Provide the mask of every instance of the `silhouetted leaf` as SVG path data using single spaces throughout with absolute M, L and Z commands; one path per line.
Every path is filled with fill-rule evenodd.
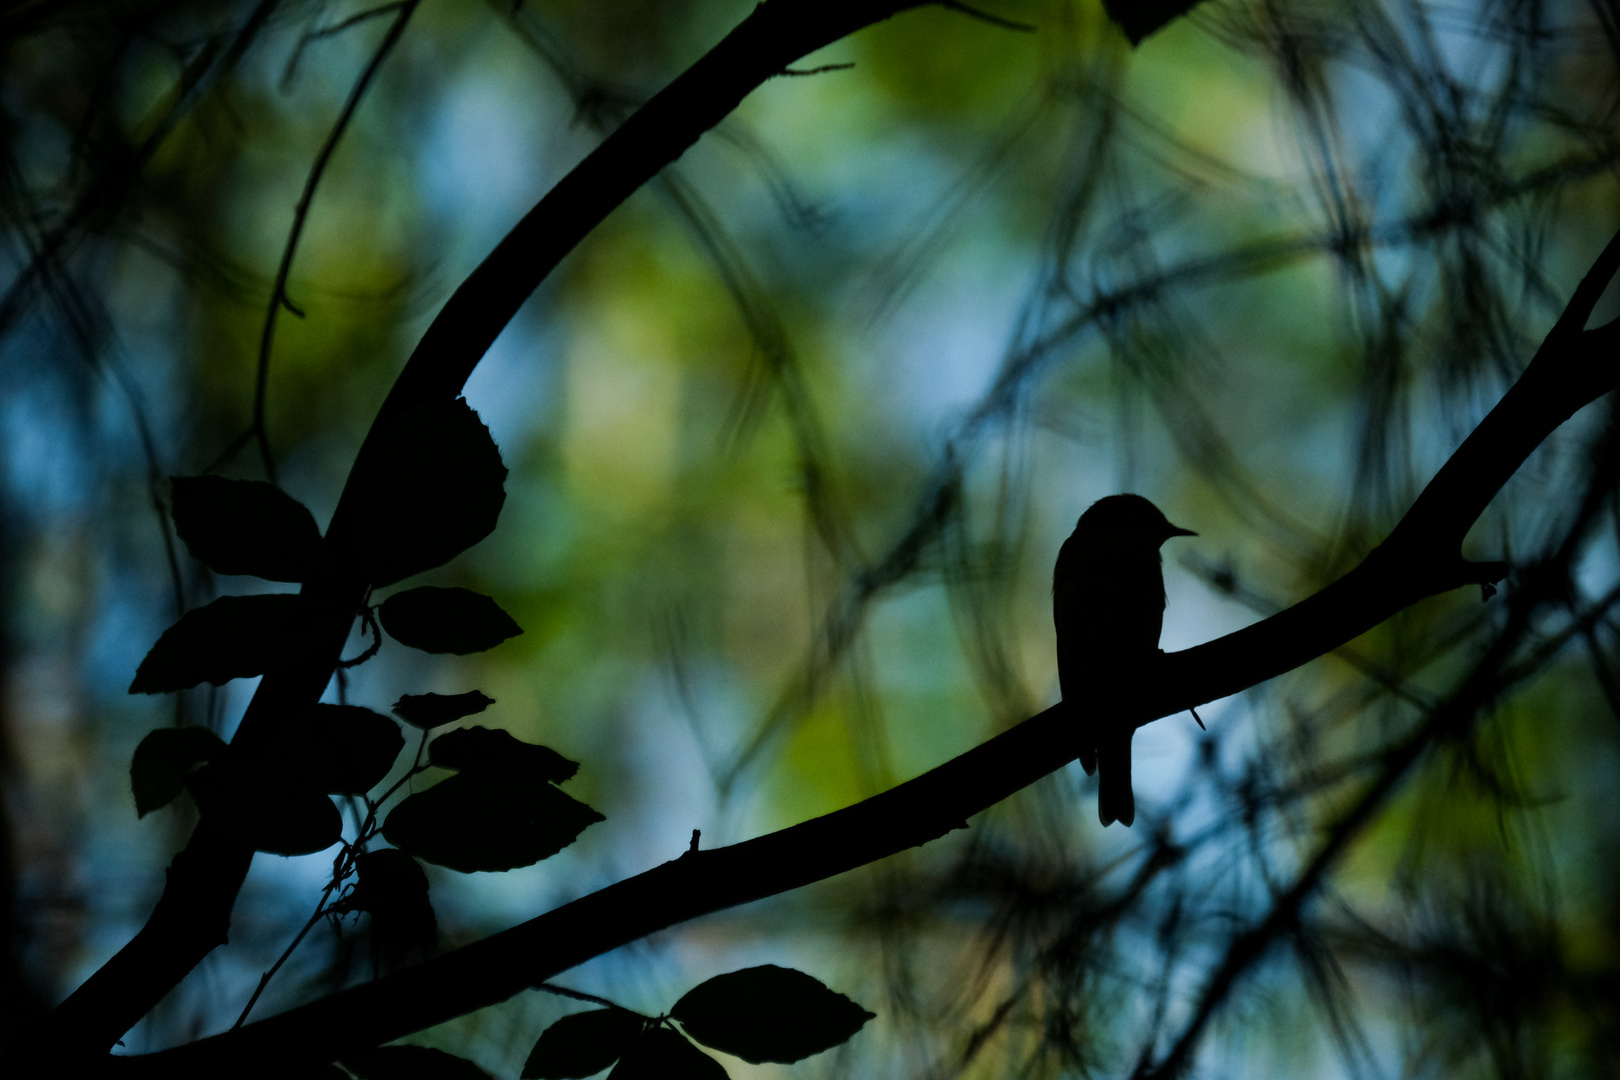
M 381 714 L 356 706 L 318 704 L 310 708 L 296 724 L 307 785 L 323 792 L 337 794 L 365 794 L 382 781 L 392 768 L 406 741 L 397 724 Z
M 283 660 L 294 641 L 304 632 L 304 601 L 297 594 L 271 594 L 251 596 L 226 596 L 188 612 L 164 632 L 140 664 L 129 693 L 160 693 L 189 688 L 205 681 L 218 686 L 234 678 L 260 676 Z
M 840 1044 L 857 1032 L 874 1014 L 801 971 L 766 964 L 711 978 L 682 997 L 670 1012 L 694 1040 L 753 1063 L 769 1062 L 790 1063 Z
M 228 747 L 219 737 L 204 727 L 188 727 L 157 729 L 148 734 L 135 749 L 130 770 L 131 784 L 139 817 L 168 804 L 184 790 L 187 777 L 195 767 L 221 757 Z
M 543 1032 L 528 1058 L 521 1073 L 522 1080 L 580 1080 L 607 1068 L 620 1058 L 638 1038 L 646 1020 L 641 1015 L 620 1008 L 606 1008 L 577 1013 L 562 1017 Z
M 479 542 L 493 530 L 505 497 L 504 482 L 507 472 L 490 433 L 463 399 L 413 409 L 381 430 L 357 463 L 351 490 L 358 523 L 360 556 L 372 586 L 382 587 L 440 565 Z
M 378 607 L 377 612 L 383 627 L 390 636 L 401 643 L 427 652 L 465 654 L 487 650 L 523 631 L 490 597 L 466 589 L 424 586 L 393 594 Z
M 490 1075 L 472 1062 L 440 1050 L 415 1046 L 386 1046 L 343 1057 L 340 1062 L 364 1080 L 491 1080 Z
M 441 695 L 433 693 L 418 695 L 402 695 L 392 708 L 394 714 L 417 728 L 428 730 L 480 712 L 496 702 L 479 691 L 475 690 L 456 695 Z
M 416 897 L 426 895 L 429 887 L 426 875 L 418 863 L 405 852 L 394 849 L 381 849 L 360 854 L 355 863 L 360 880 L 350 900 L 355 910 L 375 911 L 403 903 L 413 903 Z
M 645 1031 L 624 1054 L 607 1080 L 727 1080 L 727 1074 L 719 1063 L 699 1050 L 679 1034 L 664 1027 L 655 1027 Z
M 193 556 L 217 573 L 251 575 L 275 581 L 304 582 L 318 572 L 325 558 L 324 544 L 312 515 L 307 508 L 271 483 L 225 479 L 217 476 L 172 477 L 172 514 L 176 530 Z
M 313 853 L 329 847 L 341 838 L 341 816 L 327 795 L 280 781 L 268 771 L 244 767 L 227 757 L 192 774 L 187 782 L 205 817 L 211 824 L 254 850 L 290 856 Z
M 1198 4 L 1201 0 L 1104 0 L 1104 6 L 1109 17 L 1119 25 L 1134 46 L 1153 33 Z
M 332 906 L 334 911 L 364 911 L 371 915 L 373 939 L 392 962 L 418 947 L 431 949 L 436 941 L 436 917 L 428 897 L 428 880 L 420 865 L 405 852 L 393 849 L 382 849 L 361 854 L 356 861 L 358 880 L 356 887 L 344 900 Z
M 488 775 L 500 774 L 521 781 L 545 781 L 561 783 L 571 779 L 577 772 L 579 765 L 546 746 L 522 742 L 503 730 L 474 726 L 441 734 L 430 744 L 429 755 L 432 765 Z
M 569 845 L 586 826 L 603 819 L 602 815 L 548 784 L 522 782 L 506 776 L 460 773 L 404 800 L 389 813 L 382 832 L 389 843 L 423 859 L 462 872 L 507 870 L 536 863 Z
M 291 709 L 256 731 L 251 749 L 253 766 L 277 782 L 324 794 L 366 794 L 387 776 L 404 745 L 404 738 L 395 720 L 359 706 L 317 704 Z

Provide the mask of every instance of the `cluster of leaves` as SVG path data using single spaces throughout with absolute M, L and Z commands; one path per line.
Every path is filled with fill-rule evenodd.
M 486 427 L 463 399 L 411 411 L 383 428 L 357 464 L 351 488 L 357 532 L 353 555 L 360 565 L 340 569 L 380 588 L 444 564 L 492 533 L 504 502 L 506 469 Z M 192 555 L 215 572 L 307 584 L 339 569 L 309 510 L 271 483 L 202 476 L 172 478 L 174 527 Z M 294 593 L 223 597 L 187 613 L 165 631 L 141 663 L 130 687 L 130 693 L 163 693 L 265 674 L 286 661 L 308 618 L 305 598 Z M 383 627 L 398 642 L 427 652 L 464 654 L 486 650 L 523 632 L 493 599 L 463 588 L 417 587 L 391 595 L 376 608 Z
M 253 849 L 283 855 L 302 855 L 322 850 L 341 840 L 341 817 L 328 795 L 365 796 L 389 774 L 406 742 L 396 723 L 368 709 L 356 706 L 317 704 L 279 718 L 277 737 L 252 756 L 237 751 L 206 729 L 195 727 L 160 729 L 148 734 L 137 747 L 131 766 L 131 780 L 138 813 L 142 816 L 167 804 L 188 788 L 204 813 L 220 827 Z
M 602 815 L 557 789 L 579 766 L 552 750 L 482 726 L 448 732 L 428 742 L 430 731 L 482 712 L 494 701 L 478 690 L 456 695 L 403 695 L 392 708 L 396 717 L 422 732 L 413 763 L 389 788 L 371 795 L 395 769 L 406 742 L 397 721 L 357 705 L 316 704 L 280 713 L 243 750 L 196 726 L 150 732 L 134 753 L 130 782 L 142 817 L 188 791 L 213 825 L 254 850 L 290 856 L 314 853 L 341 843 L 329 882 L 311 920 L 367 911 L 376 942 L 396 956 L 434 940 L 436 922 L 418 858 L 461 871 L 512 869 L 533 864 L 563 849 Z M 359 572 L 373 586 L 388 585 L 446 562 L 492 532 L 504 499 L 505 468 L 486 428 L 463 400 L 411 412 L 384 429 L 355 469 Z M 215 572 L 305 584 L 340 570 L 310 511 L 273 484 L 204 476 L 173 479 L 173 524 L 193 555 Z M 141 663 L 130 692 L 158 694 L 272 671 L 309 631 L 308 601 L 298 593 L 224 597 L 188 613 L 166 631 Z M 429 652 L 462 654 L 491 648 L 522 631 L 492 598 L 464 589 L 423 586 L 395 593 L 362 614 L 375 634 L 377 622 L 402 644 Z M 382 808 L 406 783 L 431 767 L 456 774 L 397 803 L 382 821 Z M 360 798 L 364 807 L 353 842 L 343 840 L 343 820 L 331 794 Z M 380 835 L 393 849 L 367 850 Z
M 539 862 L 568 846 L 585 827 L 604 818 L 596 811 L 553 786 L 572 778 L 579 766 L 547 747 L 525 743 L 500 730 L 472 726 L 437 737 L 430 747 L 430 764 L 457 771 L 455 775 L 402 801 L 390 814 L 382 834 L 391 843 L 438 865 L 465 872 L 509 870 Z
M 479 725 L 430 736 L 430 732 L 484 711 L 493 700 L 476 690 L 456 695 L 404 695 L 392 706 L 395 717 L 422 732 L 413 764 L 379 797 L 370 795 L 393 771 L 406 740 L 394 720 L 359 706 L 316 704 L 277 718 L 274 732 L 245 754 L 201 727 L 154 730 L 138 746 L 130 771 L 138 810 L 142 816 L 190 791 L 205 816 L 253 849 L 294 856 L 341 844 L 332 875 L 308 924 L 364 912 L 371 916 L 373 941 L 392 962 L 435 942 L 437 925 L 420 859 L 463 872 L 508 870 L 533 864 L 563 849 L 603 815 L 559 790 L 580 767 L 552 749 Z M 668 1076 L 724 1078 L 724 1069 L 690 1040 L 756 1062 L 793 1062 L 848 1040 L 873 1015 L 802 972 L 766 965 L 710 979 L 681 998 L 666 1017 L 649 1017 L 615 1006 L 565 1017 L 541 1034 L 522 1076 L 550 1080 L 585 1077 L 612 1066 L 620 1080 Z M 504 497 L 505 470 L 493 441 L 473 411 L 459 400 L 452 407 L 424 410 L 390 426 L 357 467 L 361 557 L 367 582 L 385 586 L 449 560 L 492 531 Z M 307 508 L 271 484 L 203 476 L 173 480 L 173 523 L 193 555 L 216 572 L 304 583 L 334 571 L 332 554 Z M 164 633 L 140 666 L 130 692 L 155 693 L 267 673 L 282 659 L 308 623 L 301 596 L 227 596 L 185 615 Z M 522 631 L 493 599 L 468 590 L 425 586 L 400 591 L 361 613 L 381 644 L 376 622 L 396 641 L 428 652 L 469 653 L 491 648 Z M 343 1061 L 344 1068 L 367 1080 L 486 1075 L 466 1060 L 426 1047 L 381 1047 Z M 345 842 L 333 794 L 360 797 L 366 810 L 353 842 Z M 400 801 L 380 820 L 383 805 L 409 780 L 432 767 L 455 774 Z M 367 850 L 380 835 L 392 848 Z
M 581 1080 L 612 1066 L 611 1080 L 725 1080 L 727 1073 L 716 1060 L 696 1048 L 691 1040 L 754 1063 L 792 1063 L 846 1042 L 875 1015 L 802 971 L 766 965 L 731 972 L 706 981 L 680 998 L 666 1016 L 648 1016 L 613 1004 L 563 1017 L 542 1033 L 521 1073 L 523 1080 Z M 489 1074 L 470 1061 L 438 1049 L 415 1046 L 385 1046 L 342 1058 L 341 1067 L 364 1080 L 489 1080 Z
M 215 825 L 254 850 L 286 855 L 310 854 L 342 843 L 318 916 L 365 912 L 373 917 L 373 934 L 386 950 L 399 951 L 430 942 L 435 919 L 427 899 L 427 881 L 415 857 L 460 871 L 512 869 L 533 864 L 561 850 L 603 815 L 553 786 L 574 776 L 579 766 L 555 751 L 485 727 L 452 730 L 428 742 L 428 731 L 483 711 L 493 701 L 477 690 L 457 695 L 405 695 L 395 704 L 394 715 L 423 731 L 415 762 L 391 786 L 375 797 L 368 795 L 391 773 L 406 742 L 395 721 L 362 707 L 317 704 L 280 725 L 287 738 L 250 759 L 202 727 L 159 729 L 139 744 L 131 766 L 132 787 L 141 816 L 170 803 L 187 789 Z M 380 821 L 383 807 L 407 782 L 431 768 L 455 770 L 454 776 L 402 800 Z M 342 840 L 342 818 L 329 794 L 361 797 L 365 812 L 353 843 Z M 325 901 L 354 875 L 359 880 L 328 907 Z M 380 835 L 399 850 L 365 850 Z
M 581 1080 L 613 1065 L 614 1080 L 671 1077 L 723 1079 L 727 1073 L 714 1059 L 697 1050 L 687 1038 L 752 1063 L 791 1063 L 843 1043 L 875 1015 L 805 973 L 769 964 L 732 972 L 704 982 L 679 999 L 666 1017 L 649 1017 L 615 1006 L 568 1015 L 547 1028 L 535 1045 L 521 1073 L 523 1080 Z M 668 1023 L 677 1021 L 686 1038 Z

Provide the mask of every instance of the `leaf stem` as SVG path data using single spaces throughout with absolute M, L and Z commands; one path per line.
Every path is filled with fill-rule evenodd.
M 232 1030 L 240 1028 L 245 1022 L 249 1014 L 271 980 L 288 959 L 307 934 L 325 913 L 325 905 L 331 894 L 338 886 L 341 879 L 335 874 L 333 879 L 325 888 L 312 914 L 288 946 L 273 964 L 261 977 L 255 990 L 239 1016 L 232 1026 Z M 346 846 L 345 853 L 355 850 Z
M 424 731 L 419 740 L 411 768 L 376 800 L 366 799 L 367 813 L 357 828 L 357 839 L 353 844 L 343 843 L 340 851 L 334 859 L 332 879 L 325 887 L 310 917 L 281 955 L 261 977 L 255 990 L 231 1030 L 241 1027 L 271 980 L 318 921 L 329 912 L 327 904 L 335 890 L 354 873 L 359 856 L 365 853 L 365 845 L 380 832 L 376 818 L 383 803 L 413 777 L 428 768 L 421 763 L 429 732 Z M 573 993 L 559 989 L 553 992 Z M 584 1000 L 598 1000 L 587 996 Z

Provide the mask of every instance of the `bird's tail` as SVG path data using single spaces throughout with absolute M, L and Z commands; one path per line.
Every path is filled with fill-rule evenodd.
M 1134 797 L 1131 781 L 1131 737 L 1135 732 L 1127 730 L 1122 736 L 1108 736 L 1098 749 L 1095 763 L 1098 770 L 1098 809 L 1101 822 L 1105 827 L 1117 820 L 1129 828 L 1134 822 Z M 1085 765 L 1085 754 L 1081 762 Z

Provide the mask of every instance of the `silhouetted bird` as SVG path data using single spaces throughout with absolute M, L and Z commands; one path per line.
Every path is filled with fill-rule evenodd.
M 1151 674 L 1151 662 L 1156 655 L 1166 601 L 1159 548 L 1167 538 L 1197 534 L 1172 525 L 1155 505 L 1137 494 L 1103 497 L 1085 512 L 1059 552 L 1054 572 L 1053 609 L 1062 700 L 1084 708 L 1086 736 L 1077 755 L 1087 773 L 1099 773 L 1099 817 L 1105 827 L 1117 819 L 1129 827 L 1134 820 L 1130 749 L 1134 726 L 1120 717 L 1123 706 Z

